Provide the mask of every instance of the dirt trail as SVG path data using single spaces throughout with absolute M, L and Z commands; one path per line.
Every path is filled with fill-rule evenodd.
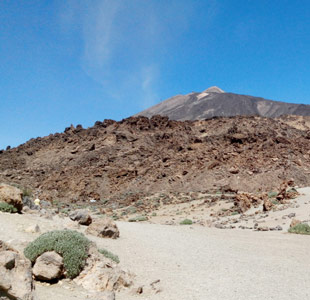
M 189 227 L 177 227 L 149 224 L 140 224 L 123 223 L 119 224 L 122 234 L 122 239 L 108 244 L 111 250 L 118 253 L 123 264 L 140 276 L 141 281 L 145 276 L 148 280 L 161 279 L 163 290 L 161 294 L 147 299 L 198 299 L 308 299 L 310 294 L 308 287 L 310 283 L 309 268 L 310 259 L 308 253 L 310 242 L 310 237 L 270 232 L 264 232 L 221 230 L 196 227 L 193 229 Z

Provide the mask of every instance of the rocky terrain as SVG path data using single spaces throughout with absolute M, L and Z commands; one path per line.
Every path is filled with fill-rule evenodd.
M 133 117 L 117 122 L 110 120 L 96 123 L 94 127 L 84 129 L 80 126 L 66 128 L 65 133 L 57 133 L 41 138 L 33 139 L 18 147 L 0 152 L 0 182 L 14 184 L 22 188 L 26 194 L 30 193 L 42 199 L 55 202 L 78 203 L 95 201 L 113 209 L 137 203 L 158 193 L 177 195 L 181 193 L 189 195 L 199 192 L 236 191 L 254 192 L 263 191 L 269 192 L 278 187 L 283 180 L 294 179 L 296 186 L 310 186 L 310 153 L 309 142 L 310 138 L 309 121 L 302 117 L 289 117 L 274 119 L 255 117 L 214 118 L 202 121 L 172 121 L 165 117 L 155 116 L 150 119 L 143 117 Z
M 263 98 L 224 92 L 223 90 L 217 87 L 211 87 L 200 93 L 195 92 L 185 95 L 177 95 L 166 100 L 137 114 L 136 116 L 143 116 L 150 117 L 157 115 L 167 116 L 173 120 L 203 120 L 218 116 L 250 116 L 275 117 L 286 115 L 291 115 L 310 116 L 310 105 L 288 103 L 284 102 L 268 100 Z
M 308 269 L 309 257 L 306 250 L 309 244 L 309 237 L 300 235 L 288 234 L 288 230 L 298 224 L 308 225 L 310 221 L 309 208 L 310 188 L 296 188 L 291 180 L 281 184 L 277 190 L 267 195 L 259 194 L 224 192 L 212 194 L 197 193 L 194 201 L 187 197 L 170 199 L 158 194 L 159 204 L 148 212 L 145 206 L 143 212 L 133 212 L 131 207 L 118 208 L 113 212 L 122 220 L 115 223 L 104 214 L 99 207 L 87 205 L 82 210 L 71 207 L 63 211 L 42 200 L 37 206 L 31 197 L 22 195 L 22 191 L 7 185 L 1 185 L 0 194 L 0 204 L 7 203 L 18 209 L 22 208 L 20 213 L 0 212 L 0 299 L 39 300 L 64 298 L 71 300 L 98 299 L 102 300 L 143 299 L 157 300 L 194 299 L 257 299 L 257 297 L 265 299 L 306 299 L 308 295 Z M 65 233 L 83 234 L 92 242 L 85 265 L 79 275 L 73 279 L 67 278 L 63 270 L 64 266 L 63 257 L 55 252 L 45 252 L 32 263 L 24 257 L 25 251 L 33 241 L 56 230 Z M 113 256 L 100 253 L 98 249 L 109 249 Z

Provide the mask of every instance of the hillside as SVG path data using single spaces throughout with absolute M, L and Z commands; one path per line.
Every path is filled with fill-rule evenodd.
M 43 138 L 33 139 L 16 148 L 0 152 L 0 181 L 17 184 L 29 188 L 42 198 L 57 201 L 79 202 L 93 200 L 115 199 L 115 206 L 137 201 L 144 195 L 165 192 L 177 192 L 216 191 L 220 189 L 236 189 L 245 191 L 272 190 L 284 179 L 293 178 L 298 186 L 310 185 L 310 151 L 309 145 L 310 135 L 309 131 L 295 128 L 286 123 L 303 125 L 303 129 L 307 129 L 307 122 L 291 117 L 284 119 L 272 119 L 257 117 L 216 118 L 204 121 L 172 121 L 165 117 L 155 116 L 150 119 L 143 117 L 133 117 L 117 122 L 110 120 L 96 123 L 94 127 L 84 129 L 80 126 L 67 128 L 64 133 L 56 133 Z
M 168 116 L 171 120 L 199 120 L 208 119 L 217 116 L 236 116 L 241 115 L 246 116 L 278 117 L 284 115 L 291 115 L 310 116 L 310 105 L 288 103 L 269 100 L 262 98 L 225 92 L 217 87 L 212 87 L 200 93 L 195 92 L 185 95 L 177 95 L 139 113 L 135 116 L 142 116 L 151 117 L 154 115 Z

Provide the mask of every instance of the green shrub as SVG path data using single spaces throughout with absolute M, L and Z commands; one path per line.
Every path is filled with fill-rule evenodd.
M 32 190 L 28 188 L 24 188 L 23 191 L 23 195 L 21 196 L 26 197 L 31 197 L 32 195 Z
M 193 221 L 189 219 L 185 219 L 179 223 L 181 224 L 179 225 L 192 225 L 193 223 Z
M 139 222 L 146 221 L 149 219 L 145 216 L 139 216 L 132 218 L 127 221 L 131 222 Z
M 301 224 L 298 224 L 288 230 L 288 232 L 297 234 L 301 234 L 310 235 L 310 227 L 309 225 L 304 223 L 299 223 Z
M 231 213 L 231 216 L 238 215 L 240 213 L 236 211 L 235 211 Z
M 118 256 L 105 249 L 98 249 L 99 253 L 103 254 L 105 257 L 110 259 L 117 263 L 121 262 L 120 261 Z
M 5 202 L 1 202 L 0 205 L 0 211 L 4 212 L 15 213 L 17 212 L 17 209 L 12 205 Z
M 48 251 L 54 251 L 63 257 L 65 270 L 67 271 L 67 277 L 72 278 L 76 277 L 80 272 L 85 265 L 85 261 L 88 255 L 88 250 L 90 242 L 84 235 L 76 231 L 66 230 L 57 230 L 49 232 L 43 234 L 27 246 L 24 251 L 25 256 L 33 263 L 34 263 L 38 256 Z
M 279 194 L 277 192 L 273 191 L 272 191 L 268 193 L 268 197 L 270 198 L 274 198 Z

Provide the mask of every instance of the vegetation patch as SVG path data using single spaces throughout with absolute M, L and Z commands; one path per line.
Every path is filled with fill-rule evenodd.
M 309 225 L 304 223 L 299 223 L 301 224 L 298 224 L 292 227 L 288 230 L 288 232 L 298 234 L 310 235 L 310 227 Z
M 64 266 L 67 272 L 67 277 L 72 278 L 76 277 L 80 273 L 83 268 L 85 264 L 86 259 L 88 255 L 88 250 L 90 242 L 84 235 L 76 231 L 66 230 L 58 230 L 49 232 L 43 234 L 27 246 L 24 251 L 24 254 L 33 264 L 39 256 L 48 251 L 54 251 L 63 257 L 64 261 Z
M 274 198 L 279 194 L 277 192 L 273 191 L 272 191 L 268 193 L 268 197 L 270 198 Z
M 179 223 L 181 224 L 179 225 L 192 225 L 193 223 L 193 221 L 189 219 L 185 219 Z
M 127 221 L 131 222 L 139 222 L 146 221 L 149 219 L 145 216 L 136 216 L 138 217 L 131 218 Z
M 17 213 L 17 209 L 12 205 L 5 202 L 0 202 L 0 211 L 5 212 L 13 213 Z
M 121 262 L 120 261 L 118 256 L 105 249 L 98 249 L 99 253 L 103 254 L 105 257 L 110 259 L 117 263 Z

